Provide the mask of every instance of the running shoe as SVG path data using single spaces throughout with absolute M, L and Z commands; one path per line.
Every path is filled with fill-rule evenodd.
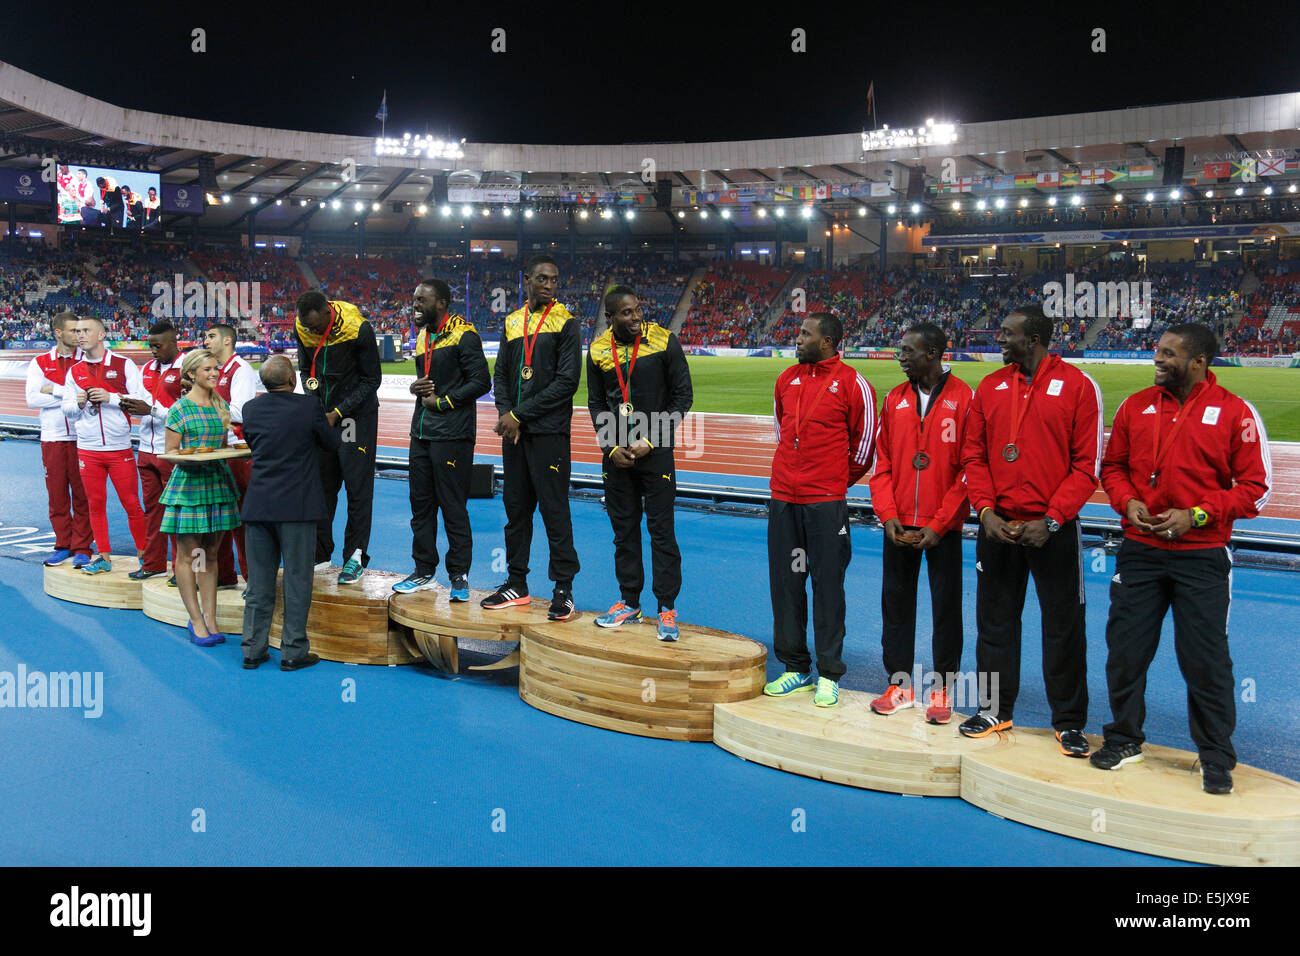
M 433 575 L 421 575 L 417 573 L 412 573 L 403 580 L 392 585 L 392 591 L 403 594 L 436 589 L 438 585 Z
M 909 688 L 905 689 L 902 685 L 892 684 L 888 688 L 885 693 L 872 701 L 870 705 L 871 709 L 878 714 L 887 716 L 899 710 L 911 708 L 915 706 L 914 692 Z
M 92 561 L 91 555 L 84 553 L 78 553 L 73 558 L 73 565 L 74 569 L 82 569 Z
M 810 671 L 805 673 L 785 671 L 775 680 L 766 684 L 763 689 L 763 693 L 768 696 L 783 697 L 793 693 L 813 690 L 817 683 Z
M 819 707 L 833 707 L 838 703 L 839 695 L 838 682 L 824 677 L 819 677 L 813 703 Z
M 575 616 L 575 607 L 570 590 L 557 587 L 554 591 L 553 598 L 548 614 L 548 619 L 552 621 L 566 621 Z
M 45 566 L 50 567 L 58 566 L 69 560 L 73 556 L 71 550 L 60 548 L 52 552 L 44 561 Z
M 492 594 L 480 602 L 482 608 L 489 610 L 503 609 L 508 607 L 529 605 L 531 601 L 525 585 L 514 585 L 507 582 L 502 585 Z
M 456 603 L 465 602 L 469 602 L 469 589 L 467 577 L 465 574 L 451 576 L 450 601 Z
M 926 721 L 932 724 L 946 724 L 950 721 L 952 714 L 952 705 L 951 696 L 946 687 L 932 690 L 929 699 L 925 716 Z
M 1062 754 L 1070 757 L 1083 758 L 1088 756 L 1091 748 L 1083 732 L 1077 728 L 1055 733 Z
M 1220 764 L 1203 762 L 1201 770 L 1204 792 L 1218 795 L 1229 794 L 1233 793 L 1233 783 L 1230 771 Z
M 339 585 L 353 585 L 358 583 L 361 579 L 364 573 L 364 569 L 359 561 L 355 558 L 350 558 L 345 564 L 337 580 Z
M 1105 741 L 1100 749 L 1091 755 L 1090 762 L 1094 767 L 1103 770 L 1117 770 L 1130 763 L 1140 763 L 1144 761 L 1144 755 L 1140 745 L 1132 743 L 1119 744 Z
M 641 612 L 639 608 L 633 608 L 620 600 L 605 613 L 598 616 L 593 620 L 598 627 L 609 628 L 619 627 L 624 624 L 639 622 L 641 618 Z
M 151 571 L 141 568 L 127 574 L 128 578 L 139 581 L 146 580 L 165 573 L 165 571 Z
M 962 735 L 972 738 L 980 738 L 1012 728 L 1012 720 L 1001 720 L 997 714 L 987 711 L 982 711 L 960 724 L 959 729 Z
M 111 572 L 112 568 L 111 562 L 101 555 L 83 566 L 80 570 L 88 574 L 95 574 Z
M 679 640 L 680 634 L 676 619 L 676 611 L 672 609 L 661 609 L 659 613 L 657 635 L 659 641 L 666 642 L 675 642 Z

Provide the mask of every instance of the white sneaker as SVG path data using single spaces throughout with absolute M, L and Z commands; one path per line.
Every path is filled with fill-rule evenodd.
M 318 572 L 329 568 L 333 565 L 331 560 L 325 560 L 325 561 L 314 564 L 314 572 Z

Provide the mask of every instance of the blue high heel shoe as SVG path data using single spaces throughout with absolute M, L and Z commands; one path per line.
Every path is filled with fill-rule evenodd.
M 191 642 L 199 646 L 208 647 L 221 643 L 225 641 L 224 635 L 210 635 L 207 637 L 198 637 L 195 632 L 191 623 L 187 623 L 187 628 L 189 632 Z

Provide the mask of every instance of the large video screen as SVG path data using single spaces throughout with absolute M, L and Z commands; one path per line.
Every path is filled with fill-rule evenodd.
M 161 209 L 161 182 L 158 173 L 140 172 L 71 164 L 59 164 L 57 168 L 57 198 L 60 224 L 75 224 L 144 230 L 158 226 Z

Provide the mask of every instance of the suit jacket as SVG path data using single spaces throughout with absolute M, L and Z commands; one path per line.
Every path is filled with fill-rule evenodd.
M 328 517 L 320 475 L 319 450 L 336 451 L 341 443 L 339 432 L 329 426 L 320 401 L 314 397 L 288 392 L 269 392 L 246 402 L 243 409 L 244 437 L 252 453 L 251 473 L 242 508 L 244 522 L 317 521 Z

